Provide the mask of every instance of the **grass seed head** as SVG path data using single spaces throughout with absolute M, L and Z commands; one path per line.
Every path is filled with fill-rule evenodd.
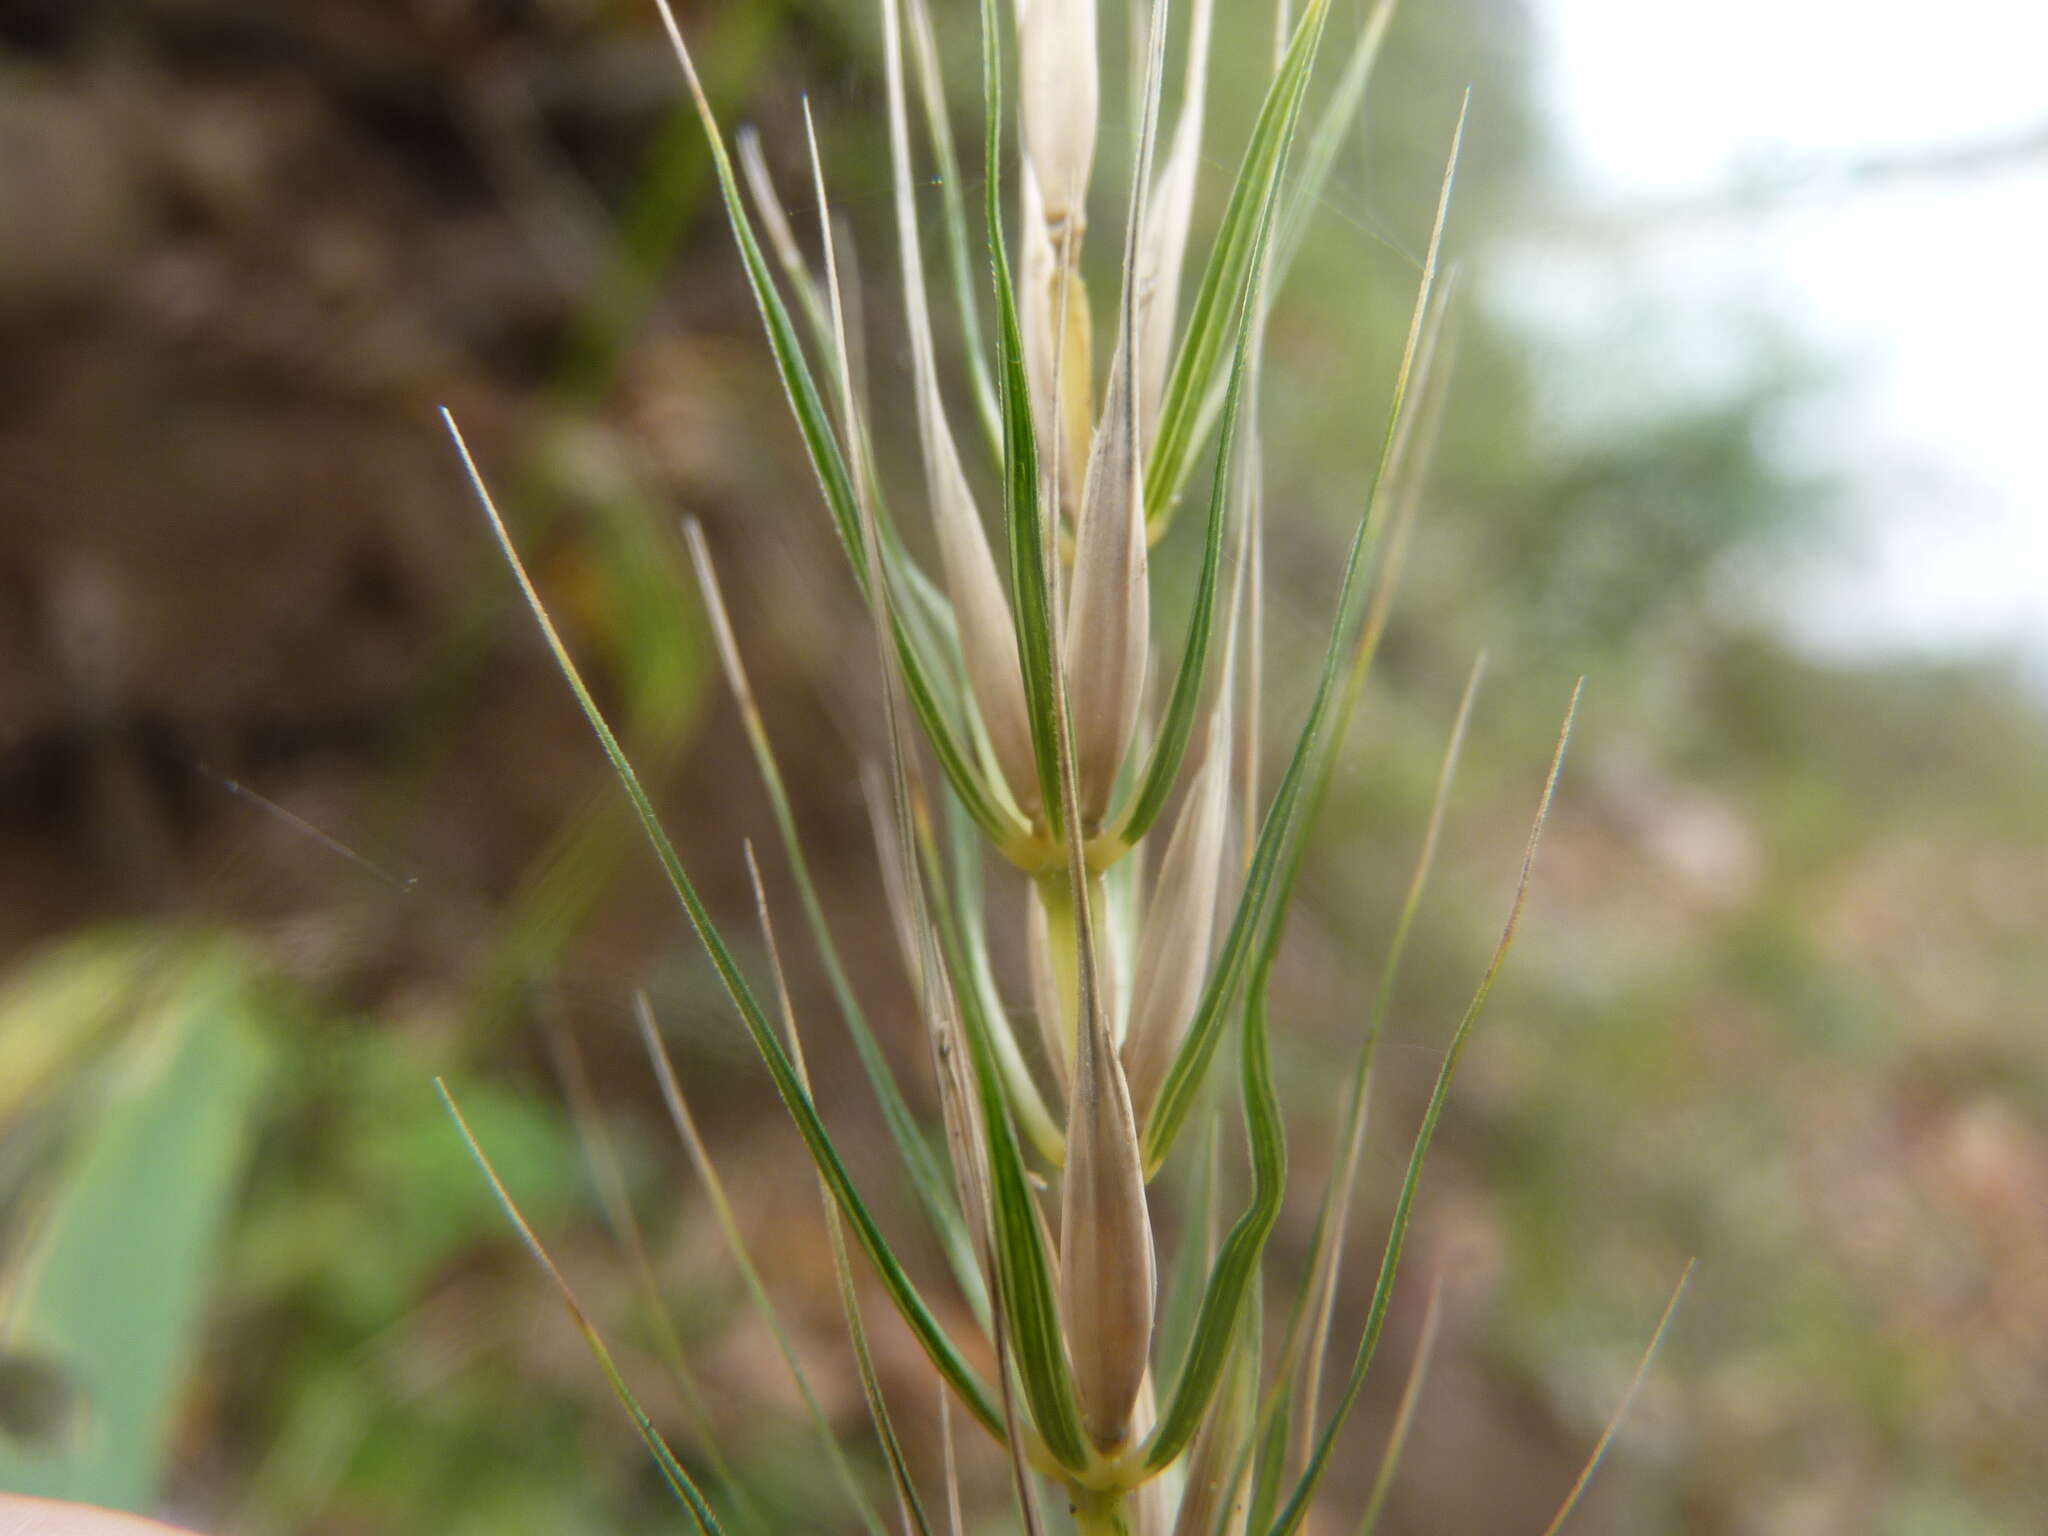
M 661 0 L 792 403 L 876 616 L 883 671 L 898 669 L 968 820 L 1032 874 L 1026 914 L 1031 993 L 1064 1114 L 1048 1113 L 994 987 L 977 869 L 947 874 L 890 712 L 891 779 L 903 812 L 881 841 L 891 909 L 930 1034 L 956 1197 L 978 1250 L 1002 1406 L 923 1305 L 850 1185 L 805 1089 L 791 1085 L 773 1032 L 698 901 L 615 741 L 542 614 L 543 628 L 643 818 L 677 888 L 846 1216 L 925 1350 L 984 1427 L 1007 1444 L 1034 1531 L 1027 1462 L 1063 1484 L 1086 1536 L 1243 1536 L 1258 1404 L 1259 1259 L 1285 1190 L 1285 1146 L 1266 1053 L 1263 949 L 1244 1008 L 1243 1095 L 1254 1195 L 1207 1280 L 1184 1378 L 1162 1411 L 1150 1392 L 1157 1275 L 1145 1174 L 1186 1120 L 1217 1037 L 1185 1038 L 1210 970 L 1232 813 L 1232 696 L 1238 623 L 1257 584 L 1256 543 L 1242 548 L 1218 687 L 1204 630 L 1161 729 L 1161 767 L 1136 796 L 1137 812 L 1106 835 L 1104 825 L 1142 713 L 1149 652 L 1147 468 L 1165 472 L 1153 494 L 1170 507 L 1224 397 L 1221 363 L 1232 332 L 1240 336 L 1224 442 L 1243 378 L 1254 401 L 1264 312 L 1264 235 L 1287 202 L 1283 169 L 1330 0 L 1305 0 L 1265 106 L 1184 338 L 1174 332 L 1201 146 L 1211 0 L 1192 0 L 1178 122 L 1156 168 L 1168 4 L 1154 0 L 1119 282 L 1115 343 L 1098 422 L 1089 297 L 1080 266 L 1098 124 L 1097 0 L 1015 0 L 1021 128 L 1015 325 L 1006 310 L 997 353 L 1005 382 L 1022 369 L 1037 438 L 1040 505 L 1028 506 L 1026 464 L 1000 461 L 1014 550 L 1032 555 L 1050 503 L 1070 525 L 1072 569 L 1026 559 L 1005 587 L 943 406 L 921 261 L 904 84 L 900 0 L 881 0 L 896 213 L 919 442 L 952 622 L 891 631 L 893 591 L 925 593 L 911 554 L 880 540 L 834 249 L 825 253 L 831 320 L 771 197 L 763 198 L 772 240 L 837 372 L 834 422 L 741 205 L 736 179 L 667 1 Z M 1215 601 L 1226 517 L 1255 527 L 1256 405 L 1240 457 L 1220 466 L 1201 600 Z M 1133 915 L 1139 884 L 1102 878 L 1177 792 L 1182 797 L 1142 924 Z M 984 0 L 992 239 L 999 239 L 1000 35 Z M 1295 1531 L 1324 1465 L 1319 1450 L 1273 1529 Z M 1045 759 L 1058 767 L 1064 847 L 1049 838 Z M 965 222 L 949 202 L 955 287 L 968 292 Z M 1060 1181 L 1056 1257 L 1042 1183 L 1026 1156 Z M 1426 307 L 1420 300 L 1394 402 L 1397 426 Z M 1447 1065 L 1408 1173 L 1411 1192 L 1450 1070 Z M 997 776 L 1032 826 L 1011 839 Z M 1019 448 L 982 385 L 990 435 Z M 1315 742 L 1333 659 L 1297 751 Z M 1422 284 L 1429 294 L 1442 227 L 1441 207 Z M 1165 1113 L 1154 1108 L 1177 1062 L 1184 1067 Z M 1348 1390 L 1354 1394 L 1377 1333 L 1367 1333 Z M 1285 812 L 1268 824 L 1277 850 L 1292 833 Z M 950 143 L 935 126 L 932 155 L 950 168 Z M 943 124 L 942 93 L 928 85 L 928 115 Z M 1129 1006 L 1121 1006 L 1112 968 L 1131 978 Z M 931 1168 L 904 1152 L 924 1189 Z M 1156 1477 L 1189 1456 L 1188 1477 Z M 1383 1318 L 1391 1260 L 1374 1302 Z M 1022 1424 L 1014 1381 L 1037 1427 Z

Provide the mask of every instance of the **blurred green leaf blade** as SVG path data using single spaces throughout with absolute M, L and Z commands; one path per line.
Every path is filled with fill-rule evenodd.
M 8 1276 L 3 1348 L 16 1361 L 40 1363 L 60 1393 L 60 1417 L 36 1443 L 0 1436 L 0 1484 L 21 1492 L 142 1511 L 151 1504 L 225 1222 L 238 1188 L 269 1055 L 261 1033 L 262 989 L 252 960 L 239 948 L 212 936 L 136 947 L 124 990 L 138 1012 L 98 1066 L 99 1091 L 80 1108 L 37 1229 Z M 0 1036 L 53 1028 L 33 988 L 17 994 Z

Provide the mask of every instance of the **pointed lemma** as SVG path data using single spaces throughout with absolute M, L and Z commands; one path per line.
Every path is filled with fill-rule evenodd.
M 947 592 L 954 610 L 968 683 L 1002 775 L 1026 820 L 1034 818 L 1041 804 L 1013 623 L 982 521 L 975 505 L 941 401 L 913 193 L 897 0 L 883 0 L 890 141 L 898 232 L 920 443 Z
M 1133 371 L 1121 356 L 1131 337 L 1124 336 L 1110 374 L 1110 388 L 1090 458 L 1083 492 L 1069 605 L 1065 657 L 1083 828 L 1091 833 L 1100 826 L 1140 711 L 1148 646 L 1149 614 L 1148 547 L 1132 395 Z
M 1140 1146 L 1127 1088 L 1101 1004 L 1090 998 L 1077 1043 L 1062 1186 L 1059 1309 L 1082 1423 L 1098 1448 L 1113 1452 L 1130 1440 L 1134 1412 L 1148 1369 L 1155 1300 L 1155 1261 Z
M 1099 111 L 1099 69 L 1096 0 L 1018 0 L 1017 13 L 1021 107 L 1023 242 L 1021 320 L 1041 452 L 1058 467 L 1045 483 L 1057 492 L 1064 518 L 1072 519 L 1093 412 L 1091 325 L 1080 262 Z

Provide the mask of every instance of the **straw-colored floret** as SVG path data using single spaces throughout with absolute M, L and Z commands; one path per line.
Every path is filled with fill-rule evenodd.
M 1079 1030 L 1068 1121 L 1066 1165 L 1061 1188 L 1060 1308 L 1082 1422 L 1099 1450 L 1116 1450 L 1128 1440 L 1135 1406 L 1148 1369 L 1155 1297 L 1155 1262 L 1140 1146 L 1127 1088 L 1103 1011 L 1098 1002 Z
M 1100 825 L 1137 722 L 1143 696 L 1150 624 L 1148 553 L 1131 375 L 1120 347 L 1084 485 L 1068 614 L 1066 662 L 1083 824 L 1091 832 Z

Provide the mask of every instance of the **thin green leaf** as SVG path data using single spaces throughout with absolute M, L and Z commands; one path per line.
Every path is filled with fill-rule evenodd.
M 908 0 L 909 31 L 928 132 L 938 172 L 949 268 L 960 316 L 962 337 L 978 411 L 991 452 L 1000 455 L 1002 439 L 1001 415 L 984 348 L 978 305 L 971 273 L 970 242 L 959 166 L 945 100 L 942 73 L 927 0 Z
M 1229 1357 L 1241 1307 L 1255 1276 L 1284 1193 L 1287 1157 L 1279 1104 L 1271 1080 L 1264 988 L 1252 996 L 1243 1021 L 1241 1059 L 1243 1107 L 1252 1165 L 1253 1189 L 1248 1207 L 1227 1235 L 1210 1274 L 1188 1352 L 1175 1381 L 1172 1397 L 1145 1449 L 1145 1466 L 1156 1470 L 1170 1464 L 1186 1447 L 1199 1427 Z
M 1383 1327 L 1426 1154 L 1448 1097 L 1450 1087 L 1475 1024 L 1510 951 L 1528 893 L 1536 852 L 1546 823 L 1584 684 L 1582 678 L 1573 691 L 1527 844 L 1509 916 L 1489 964 L 1454 1033 L 1413 1144 L 1363 1334 L 1342 1396 L 1286 1506 L 1272 1527 L 1268 1536 L 1287 1536 L 1299 1528 L 1327 1466 L 1337 1436 L 1362 1387 Z
M 1688 1261 L 1639 1361 L 1636 1371 L 1582 1471 L 1543 1536 L 1557 1536 L 1576 1506 L 1602 1462 L 1645 1379 L 1656 1354 L 1677 1310 L 1697 1262 L 1695 1258 Z
M 663 21 L 710 144 L 722 195 L 752 293 L 761 314 L 781 380 L 841 542 L 863 595 L 874 600 L 873 579 L 862 540 L 857 475 L 849 466 L 745 208 L 735 171 L 669 0 L 658 0 Z M 891 624 L 891 635 L 913 705 L 945 773 L 991 838 L 1000 846 L 1012 846 L 1026 829 L 1006 812 L 981 779 L 952 719 L 940 708 L 940 695 L 925 658 L 897 617 Z
M 1257 1425 L 1240 1428 L 1233 1476 L 1243 1489 L 1244 1501 L 1242 1513 L 1235 1515 L 1233 1525 L 1218 1524 L 1210 1536 L 1244 1536 L 1256 1505 L 1257 1489 L 1255 1474 L 1264 1450 L 1259 1442 Z M 1243 1407 L 1247 1416 L 1252 1410 L 1261 1371 L 1264 1335 L 1263 1278 L 1255 1275 L 1251 1297 L 1242 1311 L 1243 1325 L 1251 1341 L 1247 1375 L 1241 1385 L 1246 1398 Z
M 1275 1380 L 1262 1413 L 1262 1440 L 1273 1449 L 1260 1463 L 1253 1504 L 1253 1527 L 1270 1520 L 1285 1471 L 1290 1422 L 1300 1426 L 1296 1462 L 1305 1465 L 1309 1455 L 1352 1176 L 1362 1145 L 1363 1118 L 1372 1060 L 1440 827 L 1450 782 L 1483 665 L 1482 655 L 1469 677 L 1435 793 L 1421 855 L 1381 973 L 1381 982 L 1355 1071 L 1339 1145 L 1344 1148 L 1312 1233 L 1308 1277 L 1295 1303 Z M 1395 435 L 1386 478 L 1396 486 L 1388 550 L 1377 577 L 1329 744 L 1319 763 L 1303 824 L 1316 823 L 1332 781 L 1336 761 L 1390 612 L 1427 455 L 1410 451 L 1416 435 L 1404 421 Z M 1425 435 L 1433 426 L 1443 403 L 1446 372 L 1434 362 L 1452 285 L 1448 277 L 1424 325 L 1416 369 Z M 1277 934 L 1307 843 L 1298 838 L 1290 855 L 1268 932 Z
M 898 1499 L 899 1509 L 907 1526 L 921 1536 L 932 1534 L 876 1374 L 851 1269 L 841 1216 L 828 1188 L 820 1180 L 819 1187 L 839 1296 L 864 1396 Z M 810 1090 L 808 1071 L 793 1005 L 781 961 L 766 894 L 752 846 L 748 842 L 745 853 L 763 939 L 773 973 L 792 1060 L 803 1088 Z
M 1170 1267 L 1171 1277 L 1157 1335 L 1157 1347 L 1162 1358 L 1182 1357 L 1193 1333 L 1202 1282 L 1211 1269 L 1220 1225 L 1217 1207 L 1220 1157 L 1218 1127 L 1219 1116 L 1212 1110 L 1206 1113 L 1200 1134 L 1202 1150 L 1196 1160 L 1192 1181 L 1182 1189 L 1182 1232 Z
M 1340 1150 L 1312 1236 L 1305 1332 L 1298 1347 L 1302 1373 L 1296 1413 L 1303 1437 L 1296 1460 L 1305 1463 L 1319 1398 L 1322 1366 L 1326 1357 L 1352 1193 L 1363 1146 L 1367 1106 L 1376 1044 L 1382 1038 L 1412 926 L 1433 864 L 1456 770 L 1487 658 L 1481 652 L 1469 674 L 1434 789 L 1422 843 L 1382 963 L 1374 1000 L 1353 1072 L 1335 1143 Z
M 1213 1408 L 1204 1420 L 1189 1457 L 1186 1483 L 1172 1529 L 1172 1536 L 1233 1536 L 1242 1531 L 1250 1457 L 1247 1436 L 1256 1397 L 1259 1372 L 1260 1329 L 1256 1303 L 1246 1308 L 1240 1320 L 1237 1343 Z
M 686 541 L 721 663 L 733 694 L 815 947 L 864 1071 L 876 1095 L 888 1130 L 958 1280 L 969 1289 L 979 1285 L 979 1274 L 965 1228 L 949 1190 L 946 1170 L 911 1112 L 853 988 L 817 892 L 781 773 L 737 646 L 709 550 L 697 521 L 690 517 L 683 522 Z
M 1004 1444 L 1013 1487 L 1027 1536 L 1043 1536 L 1043 1528 L 1025 1451 L 1026 1429 L 1020 1418 L 1011 1384 L 1015 1374 L 1007 1321 L 1007 1303 L 1002 1300 L 1002 1278 L 999 1270 L 995 1278 L 998 1300 L 993 1312 L 992 1340 L 996 1354 L 1005 1428 Z
M 1075 1399 L 1058 1313 L 1054 1272 L 1032 1188 L 1004 1097 L 993 1046 L 977 1011 L 962 1014 L 981 1107 L 993 1199 L 991 1207 L 999 1295 L 1019 1379 L 1034 1422 L 1052 1455 L 1065 1467 L 1078 1472 L 1088 1464 L 1089 1454 Z
M 1031 1184 L 1004 1097 L 993 1047 L 977 1009 L 962 1016 L 980 1114 L 989 1180 L 994 1263 L 995 1320 L 1004 1353 L 1014 1367 L 1034 1424 L 1053 1458 L 1070 1471 L 1080 1471 L 1090 1456 L 1077 1408 L 1058 1317 L 1054 1272 Z
M 1259 823 L 1259 784 L 1264 712 L 1264 518 L 1262 476 L 1263 445 L 1258 433 L 1250 433 L 1244 460 L 1248 494 L 1243 498 L 1238 546 L 1241 596 L 1233 593 L 1232 626 L 1243 625 L 1245 652 L 1238 746 L 1240 826 L 1249 828 Z M 1247 846 L 1244 857 L 1249 868 L 1251 849 Z
M 1286 770 L 1256 840 L 1242 895 L 1201 1002 L 1156 1101 L 1146 1129 L 1147 1166 L 1155 1170 L 1163 1161 L 1186 1118 L 1216 1048 L 1228 1006 L 1256 945 L 1263 939 L 1267 949 L 1278 942 L 1278 923 L 1264 920 L 1276 879 L 1294 829 L 1294 811 L 1315 760 L 1320 730 L 1336 686 L 1354 590 L 1367 551 L 1378 547 L 1386 519 L 1383 494 L 1407 421 L 1406 404 L 1424 344 L 1464 123 L 1462 109 L 1440 191 L 1429 247 L 1366 506 L 1347 554 L 1336 606 L 1336 619 L 1321 667 L 1317 689 Z
M 1380 972 L 1381 980 L 1361 1043 L 1335 1140 L 1339 1151 L 1311 1233 L 1306 1277 L 1294 1303 L 1276 1375 L 1261 1411 L 1259 1436 L 1263 1447 L 1252 1504 L 1253 1527 L 1271 1520 L 1287 1470 L 1290 1439 L 1295 1438 L 1294 1462 L 1304 1466 L 1310 1455 L 1352 1189 L 1362 1145 L 1371 1071 L 1408 935 L 1434 854 L 1452 775 L 1476 693 L 1484 656 L 1469 676 L 1435 792 L 1422 848 Z M 1370 659 L 1398 557 L 1390 552 L 1353 668 L 1353 690 Z M 1311 803 L 1318 807 L 1327 789 L 1336 752 L 1325 755 Z M 1347 707 L 1332 735 L 1340 745 L 1346 733 Z M 1298 842 L 1287 878 L 1291 883 L 1302 849 Z
M 1418 1340 L 1375 1480 L 1367 1499 L 1356 1536 L 1372 1536 L 1398 1471 L 1432 1358 L 1441 1320 L 1443 1286 L 1441 1274 L 1432 1281 Z
M 783 385 L 843 545 L 864 592 L 870 577 L 860 547 L 852 478 L 788 312 L 775 285 L 746 209 L 730 156 L 669 1 L 656 0 L 709 143 L 722 196 L 751 289 L 760 310 Z
M 907 1526 L 922 1536 L 930 1536 L 931 1528 L 911 1478 L 906 1457 L 884 1399 L 861 1318 L 841 1218 L 827 1191 L 824 1205 L 842 1310 L 856 1357 L 858 1376 L 898 1496 L 899 1508 Z
M 996 846 L 1008 851 L 1022 847 L 1026 829 L 1020 818 L 1005 807 L 997 793 L 987 786 L 942 705 L 932 677 L 912 649 L 899 621 L 894 622 L 896 650 L 907 696 L 946 779 L 985 834 Z
M 849 1464 L 748 1248 L 723 1183 L 684 1096 L 644 992 L 635 996 L 635 1016 L 666 1107 L 711 1203 L 715 1221 L 740 1274 L 752 1306 L 775 1343 L 833 1472 L 871 1536 L 884 1536 L 882 1523 L 859 1479 Z
M 1245 1530 L 1256 1529 L 1270 1519 L 1279 1499 L 1285 1475 L 1291 1403 L 1284 1374 L 1271 1385 L 1251 1440 L 1255 1462 Z
M 1299 174 L 1287 179 L 1278 236 L 1256 269 L 1258 303 L 1251 320 L 1256 337 L 1249 391 L 1252 441 L 1246 459 L 1257 460 L 1259 365 L 1273 300 L 1284 281 L 1324 191 L 1350 125 L 1363 98 L 1365 86 L 1393 12 L 1393 0 L 1378 0 L 1328 101 L 1322 106 Z M 1223 380 L 1209 381 L 1194 419 L 1193 442 L 1206 441 L 1223 401 Z M 1248 500 L 1254 530 L 1263 522 L 1254 466 Z M 1246 710 L 1246 741 L 1257 742 L 1256 669 L 1253 700 Z M 1256 763 L 1246 762 L 1247 804 L 1255 803 Z M 1282 30 L 1276 37 L 1276 56 L 1285 63 L 1284 5 L 1281 9 Z M 1260 644 L 1256 595 L 1251 644 L 1255 656 Z M 1256 532 L 1252 541 L 1256 561 L 1260 541 Z M 1176 510 L 1177 501 L 1164 509 L 1168 517 Z
M 1381 974 L 1381 982 L 1361 1048 L 1338 1140 L 1342 1152 L 1312 1233 L 1309 1274 L 1291 1317 L 1278 1378 L 1282 1382 L 1300 1368 L 1299 1396 L 1308 1407 L 1299 1416 L 1303 1435 L 1309 1434 L 1320 1380 L 1323 1344 L 1349 1197 L 1348 1166 L 1355 1166 L 1372 1057 L 1445 809 L 1450 775 L 1461 742 L 1484 659 L 1480 657 L 1468 681 L 1436 791 L 1421 854 Z M 1327 750 L 1320 759 L 1303 820 L 1310 827 L 1318 821 L 1333 778 L 1335 766 L 1389 616 L 1428 454 L 1411 452 L 1416 433 L 1404 422 L 1396 434 L 1386 478 L 1395 486 L 1387 552 L 1380 565 Z M 1424 325 L 1416 372 L 1423 399 L 1420 430 L 1426 442 L 1442 408 L 1448 371 L 1434 363 L 1455 273 L 1448 275 Z M 1305 840 L 1296 840 L 1281 887 L 1290 890 L 1305 851 Z M 1265 1413 L 1285 1413 L 1278 1381 Z M 1321 1294 L 1320 1316 L 1313 1300 Z
M 1056 1167 L 1064 1158 L 1063 1132 L 1052 1117 L 1018 1049 L 1013 1032 L 995 994 L 980 915 L 980 895 L 964 877 L 947 883 L 932 832 L 924 817 L 917 816 L 917 839 L 927 882 L 941 897 L 932 903 L 933 923 L 953 986 L 952 995 L 967 1031 L 985 1037 L 999 1065 L 1012 1111 L 1036 1151 Z
M 1213 0 L 1196 0 L 1189 10 L 1183 80 L 1174 131 L 1153 189 L 1151 204 L 1141 236 L 1142 248 L 1139 296 L 1142 380 L 1140 399 L 1141 450 L 1149 456 L 1173 349 L 1173 339 L 1186 250 L 1201 159 Z
M 1395 0 L 1377 0 L 1308 139 L 1299 174 L 1290 183 L 1273 272 L 1274 288 L 1284 279 L 1303 240 L 1311 216 L 1320 203 L 1339 154 L 1363 100 L 1367 84 L 1395 10 Z
M 1229 375 L 1220 444 L 1204 538 L 1204 550 L 1185 642 L 1172 693 L 1149 757 L 1125 810 L 1115 818 L 1117 840 L 1126 847 L 1135 845 L 1152 826 L 1178 782 L 1206 679 L 1240 405 L 1253 334 L 1248 320 L 1256 286 L 1247 283 L 1240 297 L 1236 320 L 1238 338 Z M 1268 204 L 1255 231 L 1255 253 L 1263 248 L 1270 228 Z
M 1156 537 L 1171 514 L 1192 464 L 1199 437 L 1200 415 L 1218 366 L 1230 324 L 1247 288 L 1254 286 L 1256 233 L 1276 202 L 1330 1 L 1308 0 L 1263 103 L 1206 266 L 1161 407 L 1146 484 L 1146 515 Z
M 1240 1078 L 1254 1175 L 1253 1195 L 1213 1266 L 1171 1402 L 1147 1451 L 1147 1466 L 1160 1467 L 1172 1462 L 1211 1411 L 1211 1399 L 1220 1382 L 1248 1295 L 1256 1295 L 1260 1258 L 1278 1212 L 1285 1182 L 1286 1150 L 1277 1101 L 1272 1092 L 1266 1042 L 1268 977 L 1278 937 L 1272 937 L 1263 948 L 1244 1013 Z
M 435 1086 L 466 1145 L 480 1167 L 524 1245 L 549 1278 L 620 1403 L 630 1417 L 673 1494 L 688 1510 L 703 1536 L 722 1536 L 722 1528 L 702 1493 L 671 1452 L 664 1439 L 631 1393 L 604 1342 L 564 1277 L 529 1226 L 466 1121 L 444 1081 L 436 1077 Z
M 817 348 L 839 375 L 841 386 L 841 436 L 846 446 L 848 469 L 858 487 L 876 507 L 877 517 L 887 528 L 889 519 L 867 429 L 865 352 L 859 330 L 858 275 L 849 231 L 821 208 L 819 217 L 827 267 L 837 282 L 838 252 L 844 247 L 855 302 L 841 324 L 836 325 L 819 282 L 802 255 L 756 133 L 750 126 L 742 126 L 735 135 L 741 172 L 753 196 L 772 249 L 788 283 L 794 289 Z M 883 568 L 900 583 L 917 571 L 916 564 L 897 538 L 885 538 Z M 929 656 L 932 636 L 913 625 L 911 635 L 921 654 Z
M 987 1390 L 930 1313 L 860 1197 L 810 1097 L 797 1082 L 792 1065 L 695 888 L 636 773 L 595 702 L 539 598 L 450 412 L 441 412 L 475 492 L 554 659 L 628 797 L 663 870 L 766 1066 L 812 1157 L 829 1182 L 865 1253 L 876 1267 L 897 1308 L 940 1374 L 958 1390 L 970 1410 L 992 1433 L 1001 1434 L 996 1408 Z
M 1326 693 L 1319 689 L 1275 799 L 1261 827 L 1243 889 L 1220 952 L 1186 1034 L 1156 1098 L 1144 1135 L 1147 1170 L 1155 1172 L 1163 1163 L 1195 1103 L 1227 1018 L 1227 1010 L 1254 950 L 1267 927 L 1263 919 L 1292 826 L 1292 812 L 1317 734 Z M 1354 540 L 1353 563 L 1360 553 L 1360 541 Z M 1342 632 L 1331 642 L 1334 655 Z
M 745 124 L 734 134 L 738 160 L 783 275 L 796 293 L 814 342 L 827 356 L 831 355 L 833 344 L 821 294 L 801 252 L 763 152 L 758 132 Z
M 1040 495 L 1036 438 L 1012 278 L 1005 247 L 1000 206 L 1000 142 L 1001 108 L 999 29 L 993 0 L 981 0 L 985 128 L 985 223 L 997 303 L 998 381 L 1003 430 L 1002 465 L 1012 607 L 1041 796 L 1056 841 L 1063 836 L 1056 742 L 1053 621 L 1048 549 Z
M 707 1405 L 659 1281 L 627 1188 L 625 1173 L 593 1093 L 582 1053 L 561 1015 L 558 997 L 550 991 L 544 1017 L 546 1039 L 607 1224 L 625 1249 L 643 1300 L 654 1325 L 656 1346 L 703 1450 L 705 1460 L 723 1488 L 745 1508 L 745 1525 L 751 1530 L 766 1530 L 766 1520 L 750 1492 L 737 1480 L 719 1447 Z

